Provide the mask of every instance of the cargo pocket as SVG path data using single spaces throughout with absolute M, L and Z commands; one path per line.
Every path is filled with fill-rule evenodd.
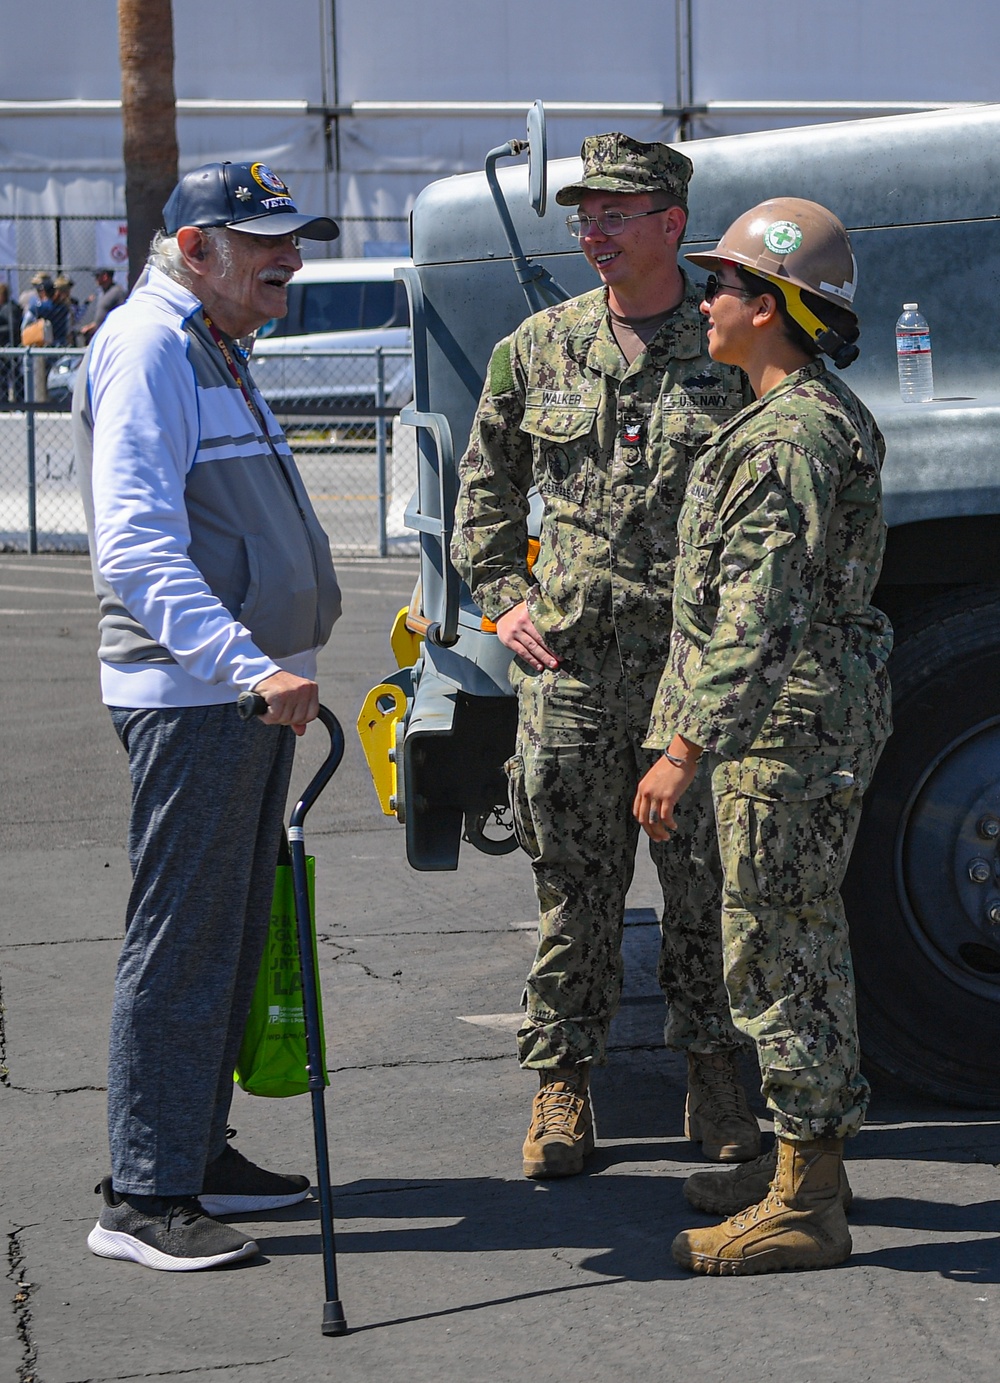
M 735 807 L 733 845 L 742 835 L 741 859 L 728 861 L 747 908 L 786 908 L 795 913 L 818 902 L 839 888 L 857 821 L 861 797 L 849 759 L 819 754 L 797 762 L 779 757 L 751 756 L 740 761 Z
M 524 763 L 522 755 L 514 755 L 503 765 L 508 778 L 509 797 L 515 836 L 522 850 L 533 860 L 539 858 L 541 852 L 536 836 L 530 807 L 524 786 Z

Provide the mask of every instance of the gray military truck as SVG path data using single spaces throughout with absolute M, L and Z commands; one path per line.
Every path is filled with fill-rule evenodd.
M 892 665 L 895 728 L 871 789 L 845 890 L 857 975 L 863 1043 L 868 1061 L 949 1102 L 1000 1108 L 1000 327 L 1000 104 L 711 139 L 684 145 L 694 165 L 686 249 L 712 247 L 734 218 L 765 197 L 794 194 L 831 207 L 848 227 L 859 265 L 862 352 L 847 380 L 874 411 L 888 441 L 884 478 L 889 542 L 876 598 L 897 629 Z M 466 443 L 492 346 L 532 310 L 594 286 L 592 273 L 567 232 L 562 208 L 546 206 L 546 182 L 555 189 L 581 176 L 579 159 L 545 162 L 544 116 L 536 104 L 529 116 L 527 137 L 490 152 L 485 174 L 452 177 L 427 187 L 414 206 L 412 225 L 414 269 L 403 270 L 413 321 L 415 394 L 405 419 L 417 427 L 419 488 L 407 515 L 420 537 L 420 577 L 409 611 L 401 612 L 392 640 L 399 667 L 368 698 L 358 724 L 384 809 L 405 824 L 408 861 L 419 870 L 456 869 L 462 841 L 493 854 L 513 848 L 502 766 L 514 742 L 515 706 L 505 674 L 509 658 L 448 563 L 458 461 Z M 916 302 L 930 320 L 936 397 L 928 404 L 902 404 L 898 388 L 893 327 L 904 302 Z M 530 147 L 529 166 L 513 161 Z

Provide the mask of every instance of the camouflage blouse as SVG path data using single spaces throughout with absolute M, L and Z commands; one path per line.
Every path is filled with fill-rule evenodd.
M 818 361 L 797 370 L 722 428 L 695 460 L 681 515 L 670 655 L 654 707 L 647 747 L 666 749 L 675 732 L 728 759 L 774 747 L 864 744 L 885 738 L 892 722 L 886 665 L 893 638 L 888 618 L 870 604 L 885 548 L 880 471 L 885 448 L 882 436 L 869 410 Z
M 554 653 L 586 667 L 599 667 L 612 636 L 634 658 L 666 660 L 678 517 L 692 458 L 708 436 L 751 397 L 741 372 L 710 360 L 699 310 L 700 291 L 685 282 L 685 299 L 629 368 L 612 334 L 603 287 L 533 316 L 496 347 L 464 460 L 452 552 L 454 562 L 486 616 L 494 620 L 525 598 L 534 623 Z M 536 485 L 543 503 L 539 555 L 531 572 L 527 564 L 529 492 Z

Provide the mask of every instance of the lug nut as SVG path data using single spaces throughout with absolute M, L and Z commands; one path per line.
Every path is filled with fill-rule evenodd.
M 981 858 L 973 858 L 968 865 L 968 873 L 971 880 L 976 883 L 984 883 L 990 880 L 992 872 L 989 862 Z
M 990 923 L 996 926 L 1000 926 L 1000 900 L 994 902 L 988 907 L 987 916 Z
M 993 816 L 985 816 L 978 824 L 977 828 L 978 832 L 983 839 L 990 840 L 996 840 L 1000 835 L 1000 820 Z

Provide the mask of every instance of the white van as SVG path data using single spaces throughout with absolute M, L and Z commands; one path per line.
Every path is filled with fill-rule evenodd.
M 376 405 L 376 365 L 372 353 L 378 346 L 398 352 L 383 359 L 385 407 L 395 413 L 411 399 L 413 383 L 408 307 L 404 284 L 394 281 L 395 268 L 410 260 L 365 258 L 359 259 L 318 259 L 305 262 L 289 284 L 287 316 L 265 324 L 257 334 L 250 365 L 256 383 L 276 414 L 287 419 L 316 415 L 373 418 Z M 322 353 L 361 351 L 358 356 Z
M 281 419 L 295 420 L 316 416 L 374 418 L 376 405 L 376 367 L 372 353 L 378 346 L 398 352 L 384 359 L 385 407 L 395 413 L 412 399 L 413 382 L 408 304 L 403 284 L 393 281 L 396 266 L 413 263 L 409 259 L 360 258 L 307 260 L 288 286 L 288 315 L 265 324 L 256 335 L 251 365 L 254 381 Z M 55 358 L 48 376 L 49 401 L 56 408 L 69 408 L 81 353 Z M 358 355 L 306 356 L 328 351 L 361 351 Z

